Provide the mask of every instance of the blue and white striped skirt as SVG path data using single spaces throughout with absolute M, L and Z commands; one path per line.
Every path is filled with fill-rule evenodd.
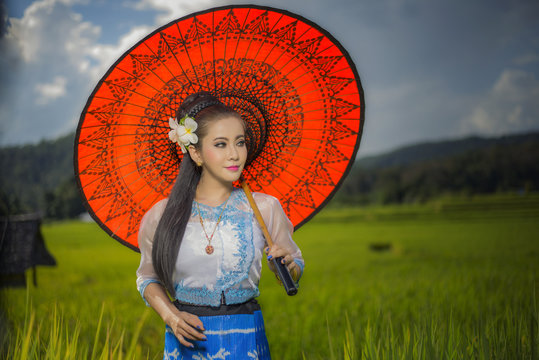
M 238 359 L 256 359 L 263 360 L 270 359 L 270 355 L 262 314 L 255 299 L 246 303 L 235 305 L 222 305 L 218 308 L 206 307 L 190 305 L 176 304 L 181 311 L 185 311 L 198 315 L 204 326 L 204 334 L 208 339 L 204 341 L 197 341 L 189 340 L 195 347 L 190 348 L 183 345 L 177 340 L 170 327 L 166 326 L 164 360 L 194 359 L 198 360 L 207 359 L 223 359 L 227 360 Z

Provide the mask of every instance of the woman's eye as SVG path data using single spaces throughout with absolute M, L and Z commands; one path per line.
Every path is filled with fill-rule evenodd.
M 223 147 L 227 145 L 223 142 L 218 142 L 220 143 L 216 143 L 215 146 L 218 147 Z
M 243 140 L 240 141 L 236 144 L 239 146 L 244 146 L 245 145 L 245 141 Z

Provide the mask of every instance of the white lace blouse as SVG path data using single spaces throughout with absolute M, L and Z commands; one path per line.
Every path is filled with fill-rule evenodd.
M 223 212 L 220 222 L 213 236 L 211 243 L 215 251 L 209 255 L 205 251 L 208 241 L 202 229 L 199 216 L 202 215 L 204 226 L 209 236 L 214 228 L 225 204 L 213 207 L 199 203 L 200 214 L 194 202 L 191 214 L 179 251 L 173 275 L 173 282 L 175 286 L 175 296 L 181 302 L 201 305 L 218 306 L 223 296 L 227 304 L 241 303 L 259 295 L 258 285 L 261 273 L 261 260 L 264 254 L 265 240 L 243 189 L 234 189 Z M 303 272 L 304 262 L 300 250 L 292 239 L 293 226 L 287 217 L 279 202 L 275 197 L 261 193 L 252 193 L 274 243 L 286 249 L 292 256 Z M 141 261 L 137 273 L 137 287 L 144 300 L 144 290 L 149 283 L 159 281 L 152 264 L 152 244 L 155 231 L 167 202 L 166 198 L 157 203 L 144 215 L 139 229 L 138 242 L 141 254 Z

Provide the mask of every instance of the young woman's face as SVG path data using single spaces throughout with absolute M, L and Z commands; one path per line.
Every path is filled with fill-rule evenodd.
M 210 177 L 220 182 L 229 183 L 238 180 L 244 167 L 247 156 L 247 149 L 245 141 L 245 133 L 242 121 L 235 117 L 231 116 L 213 122 L 209 125 L 207 134 L 201 139 L 198 150 L 193 158 L 195 161 L 202 162 L 202 177 Z

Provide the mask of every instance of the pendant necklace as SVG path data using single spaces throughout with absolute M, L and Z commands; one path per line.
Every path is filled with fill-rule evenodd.
M 230 197 L 230 195 L 229 195 L 218 218 L 217 222 L 210 237 L 208 235 L 204 226 L 204 222 L 200 210 L 198 201 L 195 201 L 199 215 L 199 218 L 203 231 L 208 242 L 208 244 L 205 249 L 206 253 L 210 255 L 214 252 L 214 248 L 211 244 L 211 241 L 216 230 L 221 220 L 221 218 L 227 205 L 227 203 Z

